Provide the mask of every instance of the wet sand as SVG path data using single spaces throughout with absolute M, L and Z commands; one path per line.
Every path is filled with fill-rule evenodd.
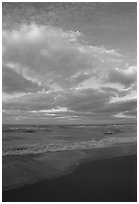
M 33 202 L 39 201 L 48 202 L 74 202 L 72 201 L 79 202 L 93 202 L 97 201 L 102 202 L 123 202 L 131 202 L 136 201 L 137 193 L 137 168 L 136 143 L 131 145 L 120 145 L 117 147 L 108 148 L 93 150 L 84 150 L 81 152 L 64 152 L 56 158 L 56 155 L 49 155 L 45 162 L 49 160 L 50 162 L 53 157 L 53 167 L 59 166 L 60 173 L 58 178 L 49 177 L 47 180 L 46 177 L 42 177 L 42 181 L 32 184 L 10 190 L 3 190 L 3 201 L 15 201 L 22 202 L 20 201 L 28 202 L 32 201 Z M 49 171 L 49 175 L 53 168 L 46 172 L 46 165 L 42 171 L 45 176 Z M 78 167 L 73 170 L 73 166 L 78 163 L 80 163 Z M 9 162 L 10 156 L 7 160 L 7 165 L 4 161 L 5 169 Z M 41 155 L 41 161 L 43 161 L 42 156 L 46 159 L 46 155 Z M 13 157 L 13 161 L 17 161 L 17 157 Z M 67 156 L 62 158 L 62 154 Z M 67 172 L 67 166 L 69 170 Z M 66 171 L 62 171 L 63 168 Z M 17 162 L 15 166 L 19 163 Z M 65 166 L 60 166 L 65 164 Z M 61 171 L 64 176 L 62 176 Z M 38 168 L 41 169 L 41 166 Z M 13 171 L 15 170 L 13 167 Z M 35 178 L 35 172 L 34 175 Z

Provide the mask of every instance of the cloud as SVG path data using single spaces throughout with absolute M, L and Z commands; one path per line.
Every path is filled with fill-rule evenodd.
M 26 118 L 42 120 L 61 120 L 72 121 L 77 120 L 83 123 L 94 121 L 104 121 L 108 120 L 112 121 L 117 118 L 129 118 L 136 118 L 136 109 L 137 105 L 136 102 L 136 98 L 127 100 L 123 100 L 114 102 L 110 102 L 114 94 L 113 94 L 108 91 L 103 91 L 99 89 L 81 89 L 77 90 L 73 90 L 69 92 L 62 91 L 56 92 L 46 92 L 48 93 L 42 92 L 34 93 L 19 97 L 11 99 L 7 101 L 3 102 L 3 117 L 11 117 L 15 118 L 20 115 L 19 121 Z
M 107 50 L 103 47 L 99 47 L 87 45 L 79 39 L 81 35 L 79 32 L 67 31 L 62 30 L 62 29 L 50 26 L 39 26 L 35 24 L 29 25 L 23 25 L 17 30 L 3 30 L 3 64 L 14 70 L 25 78 L 35 81 L 41 85 L 45 88 L 50 88 L 55 85 L 66 88 L 72 87 L 90 78 L 92 73 L 94 78 L 106 74 L 109 69 L 114 65 L 118 63 L 124 63 L 125 58 L 114 50 Z
M 113 119 L 117 114 L 122 114 L 128 118 L 133 115 L 135 116 L 136 100 L 134 97 L 134 92 L 136 92 L 136 66 L 129 66 L 126 61 L 126 57 L 113 50 L 106 50 L 103 46 L 99 47 L 91 45 L 87 45 L 81 38 L 81 33 L 77 32 L 63 30 L 56 27 L 32 24 L 28 25 L 21 25 L 21 27 L 16 30 L 3 30 L 3 92 L 12 96 L 3 101 L 3 109 L 6 111 L 2 113 L 4 118 L 10 116 L 19 120 L 27 118 L 38 119 L 61 119 L 87 121 Z M 119 83 L 124 88 L 120 90 Z M 15 96 L 16 92 L 20 94 Z
M 115 115 L 119 113 L 120 112 L 127 112 L 129 113 L 133 111 L 137 108 L 137 99 L 135 98 L 131 98 L 133 99 L 122 100 L 113 102 L 106 104 L 107 105 L 99 108 L 101 109 L 97 110 L 96 109 L 96 113 L 101 114 L 106 114 L 104 113 L 111 115 Z
M 19 97 L 20 98 L 14 98 L 3 103 L 3 109 L 8 110 L 21 110 L 32 111 L 38 113 L 45 112 L 43 113 L 57 112 L 55 113 L 64 112 L 92 112 L 97 109 L 98 109 L 108 103 L 113 94 L 107 92 L 103 92 L 99 90 L 93 89 L 83 89 L 79 90 L 73 90 L 66 92 L 67 91 L 61 92 L 62 91 L 56 92 L 51 92 L 45 93 L 47 92 L 34 93 Z
M 132 85 L 134 86 L 130 86 L 129 88 L 122 88 L 124 89 L 120 88 L 121 89 L 117 88 L 108 87 L 106 86 L 100 87 L 101 90 L 104 91 L 114 94 L 114 97 L 112 97 L 111 102 L 113 102 L 123 100 L 129 100 L 130 98 L 134 98 L 136 95 L 136 87 L 137 89 L 136 85 Z
M 125 86 L 126 87 L 130 87 L 131 85 L 136 83 L 137 77 L 137 68 L 136 66 L 132 66 L 130 67 L 129 67 L 125 69 L 115 68 L 111 70 L 108 74 L 107 82 L 115 83 L 119 83 Z
M 36 83 L 26 79 L 22 77 L 23 76 L 17 73 L 13 70 L 8 68 L 9 67 L 3 67 L 2 78 L 2 86 L 3 92 L 12 94 L 11 93 L 28 92 L 35 92 L 43 89 L 42 88 L 41 86 L 40 86 Z
M 136 112 L 136 110 L 131 111 L 119 112 L 118 114 L 114 115 L 114 117 L 119 118 L 136 118 L 137 117 Z
M 105 103 L 109 102 L 110 98 L 114 95 L 113 94 L 104 92 L 97 89 L 91 89 L 87 88 L 89 89 L 80 89 L 73 92 L 69 94 L 65 94 L 64 99 L 62 100 L 64 105 L 69 107 L 70 110 L 85 112 L 92 112 L 100 107 L 105 105 Z

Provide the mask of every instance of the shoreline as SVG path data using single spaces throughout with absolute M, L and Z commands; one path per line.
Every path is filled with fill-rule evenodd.
M 94 149 L 85 149 L 81 151 L 69 151 L 50 153 L 46 153 L 35 155 L 12 156 L 8 157 L 7 156 L 3 158 L 3 191 L 19 188 L 23 186 L 30 185 L 46 180 L 46 181 L 65 176 L 70 174 L 75 171 L 77 167 L 85 163 L 99 161 L 107 159 L 121 157 L 123 156 L 136 155 L 137 149 L 137 143 L 127 144 L 121 144 L 114 146 L 109 147 Z
M 3 172 L 2 170 L 3 176 L 3 190 L 10 190 L 22 187 L 28 185 L 37 183 L 44 180 L 49 180 L 57 178 L 62 177 L 75 171 L 78 166 L 84 163 L 93 162 L 99 160 L 103 160 L 111 158 L 115 158 L 123 156 L 133 155 L 137 153 L 137 143 L 127 144 L 119 144 L 115 146 L 93 149 L 88 149 L 69 151 L 65 151 L 49 153 L 44 153 L 36 155 L 31 154 L 19 156 L 9 156 L 3 157 Z
M 136 163 L 137 158 L 136 154 L 132 154 L 134 155 L 129 155 L 118 157 L 111 158 L 107 158 L 99 160 L 84 162 L 80 163 L 80 164 L 72 173 L 59 177 L 48 180 L 44 180 L 34 184 L 29 184 L 23 187 L 18 188 L 11 190 L 3 190 L 3 201 L 17 201 L 22 202 L 31 201 L 58 202 L 63 201 L 68 202 L 79 201 L 77 202 L 88 201 L 93 202 L 97 201 L 101 202 L 106 201 L 104 202 L 111 201 L 111 202 L 118 201 L 116 202 L 123 201 L 136 201 L 136 170 L 137 172 Z

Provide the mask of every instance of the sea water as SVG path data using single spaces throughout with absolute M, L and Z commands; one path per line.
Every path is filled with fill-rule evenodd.
M 47 152 L 52 152 L 69 150 L 82 149 L 90 149 L 106 147 L 123 143 L 129 143 L 136 142 L 137 138 L 137 129 L 136 124 L 114 124 L 112 125 L 3 125 L 2 130 L 2 143 L 3 151 L 2 149 L 3 156 L 31 154 L 35 154 Z

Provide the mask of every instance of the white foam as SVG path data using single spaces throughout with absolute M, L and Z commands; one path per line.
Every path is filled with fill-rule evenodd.
M 21 155 L 30 154 L 36 154 L 48 152 L 66 151 L 66 150 L 70 151 L 71 150 L 90 149 L 106 147 L 111 146 L 115 144 L 128 143 L 136 142 L 137 141 L 137 137 L 107 137 L 105 138 L 97 141 L 95 140 L 90 140 L 78 142 L 72 143 L 62 143 L 62 140 L 60 144 L 58 143 L 53 143 L 45 145 L 35 144 L 28 145 L 28 144 L 12 147 L 10 147 L 6 149 L 3 150 L 3 156 Z

